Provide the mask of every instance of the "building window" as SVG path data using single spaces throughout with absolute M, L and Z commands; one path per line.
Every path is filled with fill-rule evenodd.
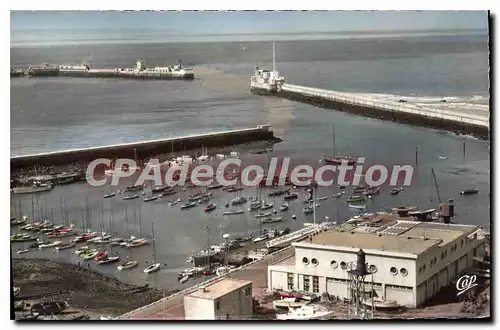
M 331 266 L 334 270 L 335 269 L 338 267 L 338 263 L 334 260 L 332 261 L 331 262 Z
M 251 288 L 246 288 L 245 291 L 245 296 L 247 297 L 251 295 Z
M 308 263 L 309 265 L 309 259 L 307 257 L 303 257 L 302 262 L 307 265 Z
M 317 266 L 318 264 L 318 260 L 315 258 L 314 257 L 311 261 L 312 265 Z
M 292 273 L 288 273 L 288 288 L 289 290 L 293 290 L 294 288 L 294 274 Z
M 390 273 L 394 275 L 396 275 L 398 272 L 396 267 L 391 267 L 390 269 Z
M 421 271 L 425 272 L 426 268 L 426 265 L 423 265 L 423 270 Z
M 313 293 L 319 293 L 319 280 L 318 276 L 313 276 Z
M 476 257 L 477 253 L 477 248 L 474 248 L 473 251 L 473 257 Z
M 402 268 L 401 267 L 400 272 L 402 276 L 407 276 L 408 272 L 406 268 Z
M 464 242 L 465 241 L 461 240 L 461 248 L 463 248 Z
M 375 273 L 377 272 L 377 267 L 374 265 L 370 265 L 369 268 L 370 272 L 374 274 Z
M 441 255 L 441 260 L 444 259 L 444 252 L 442 252 Z
M 347 266 L 346 262 L 342 261 L 340 264 L 341 267 L 344 271 L 347 267 Z
M 219 310 L 220 310 L 220 303 L 218 300 L 216 303 L 216 309 Z
M 310 291 L 310 280 L 309 276 L 304 276 L 304 291 L 306 291 L 306 292 Z

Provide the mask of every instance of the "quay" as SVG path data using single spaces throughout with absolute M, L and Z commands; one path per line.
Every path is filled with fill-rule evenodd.
M 10 163 L 12 172 L 17 169 L 43 165 L 65 165 L 73 163 L 83 163 L 92 161 L 99 158 L 125 158 L 134 159 L 135 155 L 139 159 L 143 159 L 156 155 L 189 150 L 214 147 L 223 147 L 258 141 L 268 141 L 277 142 L 281 141 L 279 138 L 275 137 L 270 125 L 260 125 L 253 128 L 240 129 L 185 136 L 113 145 L 57 151 L 45 153 L 25 155 L 11 157 Z
M 417 126 L 451 131 L 460 134 L 469 134 L 482 139 L 489 139 L 489 111 L 480 111 L 443 108 L 446 102 L 442 102 L 442 106 L 422 104 L 412 104 L 403 98 L 395 100 L 370 97 L 360 94 L 338 92 L 321 89 L 283 83 L 276 93 L 277 96 L 321 107 L 358 115 Z

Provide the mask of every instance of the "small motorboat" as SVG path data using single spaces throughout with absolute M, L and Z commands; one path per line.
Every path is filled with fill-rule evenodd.
M 251 203 L 248 209 L 250 211 L 256 210 L 261 208 L 261 206 L 262 206 L 260 201 L 255 201 Z
M 99 253 L 100 252 L 96 249 L 93 249 L 89 250 L 80 255 L 80 257 L 84 260 L 90 260 L 96 257 Z
M 210 204 L 208 205 L 204 208 L 205 213 L 206 211 L 207 213 L 212 211 L 216 209 L 216 204 Z
M 125 190 L 126 191 L 138 191 L 143 189 L 143 186 L 141 185 L 135 185 L 131 186 L 127 186 Z
M 372 298 L 368 298 L 363 301 L 363 305 L 371 307 L 372 305 L 377 309 L 396 309 L 400 307 L 401 307 L 396 301 L 392 300 L 388 300 L 378 299 L 376 298 L 372 300 Z
M 349 204 L 349 208 L 356 209 L 364 209 L 367 207 L 363 204 Z
M 116 268 L 121 271 L 124 270 L 130 269 L 135 267 L 138 266 L 138 262 L 136 261 L 129 260 L 121 264 Z
M 354 165 L 356 161 L 354 158 L 350 157 L 344 157 L 346 156 L 342 157 L 323 157 L 323 160 L 325 163 L 337 165 L 341 165 L 344 163 L 348 165 Z
M 296 199 L 298 198 L 298 194 L 296 193 L 291 193 L 287 194 L 283 197 L 285 201 L 286 200 L 291 200 Z
M 117 194 L 114 192 L 106 194 L 102 197 L 105 198 L 110 198 L 115 196 Z
M 186 203 L 182 205 L 181 204 L 181 209 L 186 209 L 191 208 L 197 205 L 197 203 L 195 202 L 188 202 Z
M 459 193 L 462 195 L 467 195 L 478 194 L 478 188 L 474 188 L 472 189 L 463 190 Z
M 287 203 L 283 203 L 280 207 L 280 211 L 283 212 L 288 210 L 289 206 L 289 204 Z
M 233 268 L 234 270 L 234 266 L 223 266 L 218 268 L 217 268 L 215 272 L 217 276 L 222 276 L 228 274 Z
M 265 240 L 269 238 L 269 236 L 267 233 L 262 235 L 258 237 L 257 237 L 252 240 L 253 243 L 257 243 Z
M 322 197 L 317 197 L 316 200 L 318 201 L 325 200 L 329 197 L 325 196 L 320 196 Z
M 145 245 L 149 243 L 149 240 L 143 238 L 141 239 L 136 239 L 129 242 L 124 245 L 122 245 L 126 247 L 127 248 L 132 248 L 139 247 Z
M 399 194 L 400 190 L 401 189 L 394 188 L 392 189 L 391 189 L 390 193 L 391 195 L 395 195 Z
M 90 248 L 87 246 L 83 246 L 79 248 L 74 252 L 76 254 L 74 255 L 81 256 L 83 254 L 84 254 L 90 251 Z
M 151 196 L 143 199 L 143 202 L 148 202 L 156 200 L 160 197 L 158 196 L 154 195 L 156 196 Z
M 288 313 L 284 314 L 277 314 L 276 317 L 279 320 L 310 320 L 329 319 L 334 316 L 334 312 L 326 309 L 311 305 L 306 305 L 298 308 L 290 308 Z
M 55 247 L 63 243 L 61 242 L 63 241 L 55 241 L 53 242 L 47 242 L 49 243 L 39 245 L 39 249 L 49 248 L 51 247 Z
M 117 246 L 121 244 L 122 242 L 123 244 L 124 239 L 119 237 L 117 238 L 113 238 L 112 241 L 111 239 L 109 244 L 112 246 Z
M 264 203 L 263 205 L 262 203 L 261 210 L 265 210 L 268 209 L 273 208 L 274 204 L 275 203 Z
M 369 197 L 373 195 L 378 195 L 380 192 L 379 188 L 375 187 L 376 188 L 370 188 L 366 189 L 363 193 L 365 193 L 363 194 Z
M 231 204 L 234 205 L 243 204 L 247 202 L 247 198 L 243 196 L 238 196 L 233 199 L 232 198 Z
M 134 199 L 139 198 L 139 195 L 137 194 L 133 195 L 125 196 L 124 195 L 123 200 L 130 200 Z
M 440 155 L 438 158 L 441 160 L 446 160 L 447 158 L 447 156 Z
M 208 186 L 207 189 L 210 190 L 219 189 L 223 187 L 223 185 L 221 184 L 215 184 Z
M 260 212 L 260 213 L 254 215 L 255 218 L 262 218 L 267 217 L 272 215 L 272 212 L 268 212 L 264 213 Z
M 66 243 L 56 247 L 54 248 L 59 251 L 59 250 L 63 250 L 72 248 L 76 246 L 76 243 L 72 242 L 68 242 L 70 243 Z
M 120 260 L 120 257 L 118 256 L 107 256 L 102 259 L 98 261 L 97 260 L 97 265 L 102 265 L 111 263 L 116 262 Z
M 166 185 L 162 186 L 161 186 L 153 188 L 152 191 L 154 193 L 160 193 L 165 191 L 166 190 L 171 188 L 170 186 Z
M 225 211 L 224 210 L 223 215 L 232 215 L 243 214 L 244 212 L 244 210 L 242 209 L 233 209 L 231 210 Z
M 353 203 L 360 202 L 364 202 L 365 200 L 364 196 L 355 195 L 350 197 L 347 200 L 346 199 L 347 203 Z
M 182 277 L 179 281 L 180 283 L 184 283 L 188 281 L 189 277 L 190 276 L 186 275 Z
M 269 217 L 267 218 L 262 219 L 259 221 L 263 224 L 274 223 L 283 221 L 283 217 Z
M 302 210 L 304 214 L 310 214 L 314 212 L 314 211 L 313 207 L 309 206 L 306 207 L 302 209 L 304 210 Z
M 16 252 L 19 254 L 24 254 L 30 252 L 34 251 L 33 250 L 32 248 L 28 248 L 26 249 L 21 249 Z
M 94 258 L 95 261 L 99 261 L 104 259 L 107 258 L 108 254 L 108 252 L 106 251 L 100 251 L 98 255 Z
M 340 192 L 337 193 L 333 195 L 331 196 L 335 198 L 340 198 L 343 194 Z
M 143 270 L 143 273 L 152 273 L 158 271 L 160 269 L 161 265 L 160 263 L 155 263 L 147 267 Z
M 178 199 L 174 201 L 169 203 L 169 206 L 173 206 L 181 202 L 181 200 L 179 197 Z

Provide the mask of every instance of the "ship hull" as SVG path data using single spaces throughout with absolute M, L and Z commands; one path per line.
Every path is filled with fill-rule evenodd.
M 107 78 L 121 78 L 125 79 L 148 80 L 194 80 L 194 74 L 188 74 L 180 75 L 164 73 L 124 73 L 113 71 L 61 71 L 58 76 L 73 77 L 80 77 Z

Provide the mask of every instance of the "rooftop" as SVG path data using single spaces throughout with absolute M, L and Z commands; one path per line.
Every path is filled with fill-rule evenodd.
M 205 290 L 200 288 L 200 289 L 193 292 L 187 296 L 207 299 L 216 299 L 229 293 L 239 289 L 243 287 L 252 283 L 251 281 L 243 280 L 231 279 L 227 278 L 209 285 L 205 287 Z
M 407 237 L 399 236 L 395 236 L 379 235 L 371 233 L 347 232 L 342 232 L 335 230 L 331 230 L 319 234 L 312 237 L 312 240 L 306 239 L 300 243 L 309 243 L 321 245 L 327 245 L 341 247 L 361 249 L 366 249 L 397 252 L 415 254 L 419 254 L 433 246 L 440 243 L 440 240 L 419 238 L 413 239 L 408 239 Z
M 415 254 L 419 254 L 436 245 L 445 245 L 463 235 L 478 229 L 476 226 L 452 224 L 432 223 L 427 223 L 398 219 L 382 227 L 375 233 L 363 232 L 355 228 L 348 231 L 337 230 L 337 229 L 326 231 L 305 239 L 300 243 L 308 243 L 322 245 L 328 245 L 340 247 L 377 250 Z

